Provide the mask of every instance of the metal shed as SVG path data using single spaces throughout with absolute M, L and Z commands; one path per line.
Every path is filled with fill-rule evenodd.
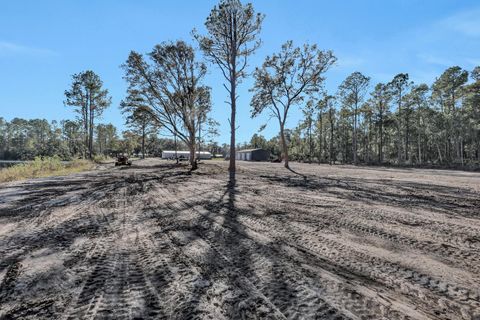
M 259 148 L 257 149 L 249 149 L 241 150 L 236 152 L 236 160 L 251 161 L 268 161 L 270 157 L 270 153 L 269 151 L 264 149 Z

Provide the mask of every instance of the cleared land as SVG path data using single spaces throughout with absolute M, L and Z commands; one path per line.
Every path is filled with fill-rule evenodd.
M 209 162 L 192 175 L 168 162 L 147 160 L 135 162 L 131 168 L 106 167 L 101 170 L 74 175 L 0 185 L 0 319 L 92 319 L 101 318 L 124 319 L 424 319 L 474 319 L 480 316 L 480 174 L 450 171 L 341 167 L 293 164 L 293 168 L 305 176 L 286 171 L 280 164 L 240 162 L 235 188 L 227 188 L 226 162 Z

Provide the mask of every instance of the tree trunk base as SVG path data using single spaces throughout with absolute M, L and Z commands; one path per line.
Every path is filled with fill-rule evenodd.
M 190 171 L 194 171 L 198 169 L 198 163 L 195 161 L 191 163 L 191 166 Z
M 236 171 L 234 170 L 229 170 L 229 184 L 228 182 L 229 187 L 233 187 L 235 186 L 236 178 Z

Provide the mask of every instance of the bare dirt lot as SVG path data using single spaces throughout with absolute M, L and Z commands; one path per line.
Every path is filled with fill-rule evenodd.
M 281 164 L 240 162 L 235 188 L 228 188 L 226 162 L 210 162 L 203 164 L 197 172 L 188 175 L 186 168 L 157 160 L 136 161 L 130 168 L 108 168 L 76 175 L 0 185 L 0 319 L 377 319 L 480 319 L 480 174 L 450 171 L 341 167 L 321 165 L 291 164 L 300 175 L 284 170 Z

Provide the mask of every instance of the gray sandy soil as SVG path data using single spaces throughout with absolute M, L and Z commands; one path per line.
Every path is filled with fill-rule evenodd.
M 108 168 L 76 175 L 5 184 L 0 184 L 0 319 L 413 319 L 480 319 L 480 174 L 451 171 L 415 170 L 298 164 L 291 165 L 301 175 L 285 170 L 280 164 L 240 162 L 235 188 L 228 188 L 227 162 L 206 162 L 197 171 L 189 175 L 187 169 L 159 160 L 136 161 L 130 168 Z

